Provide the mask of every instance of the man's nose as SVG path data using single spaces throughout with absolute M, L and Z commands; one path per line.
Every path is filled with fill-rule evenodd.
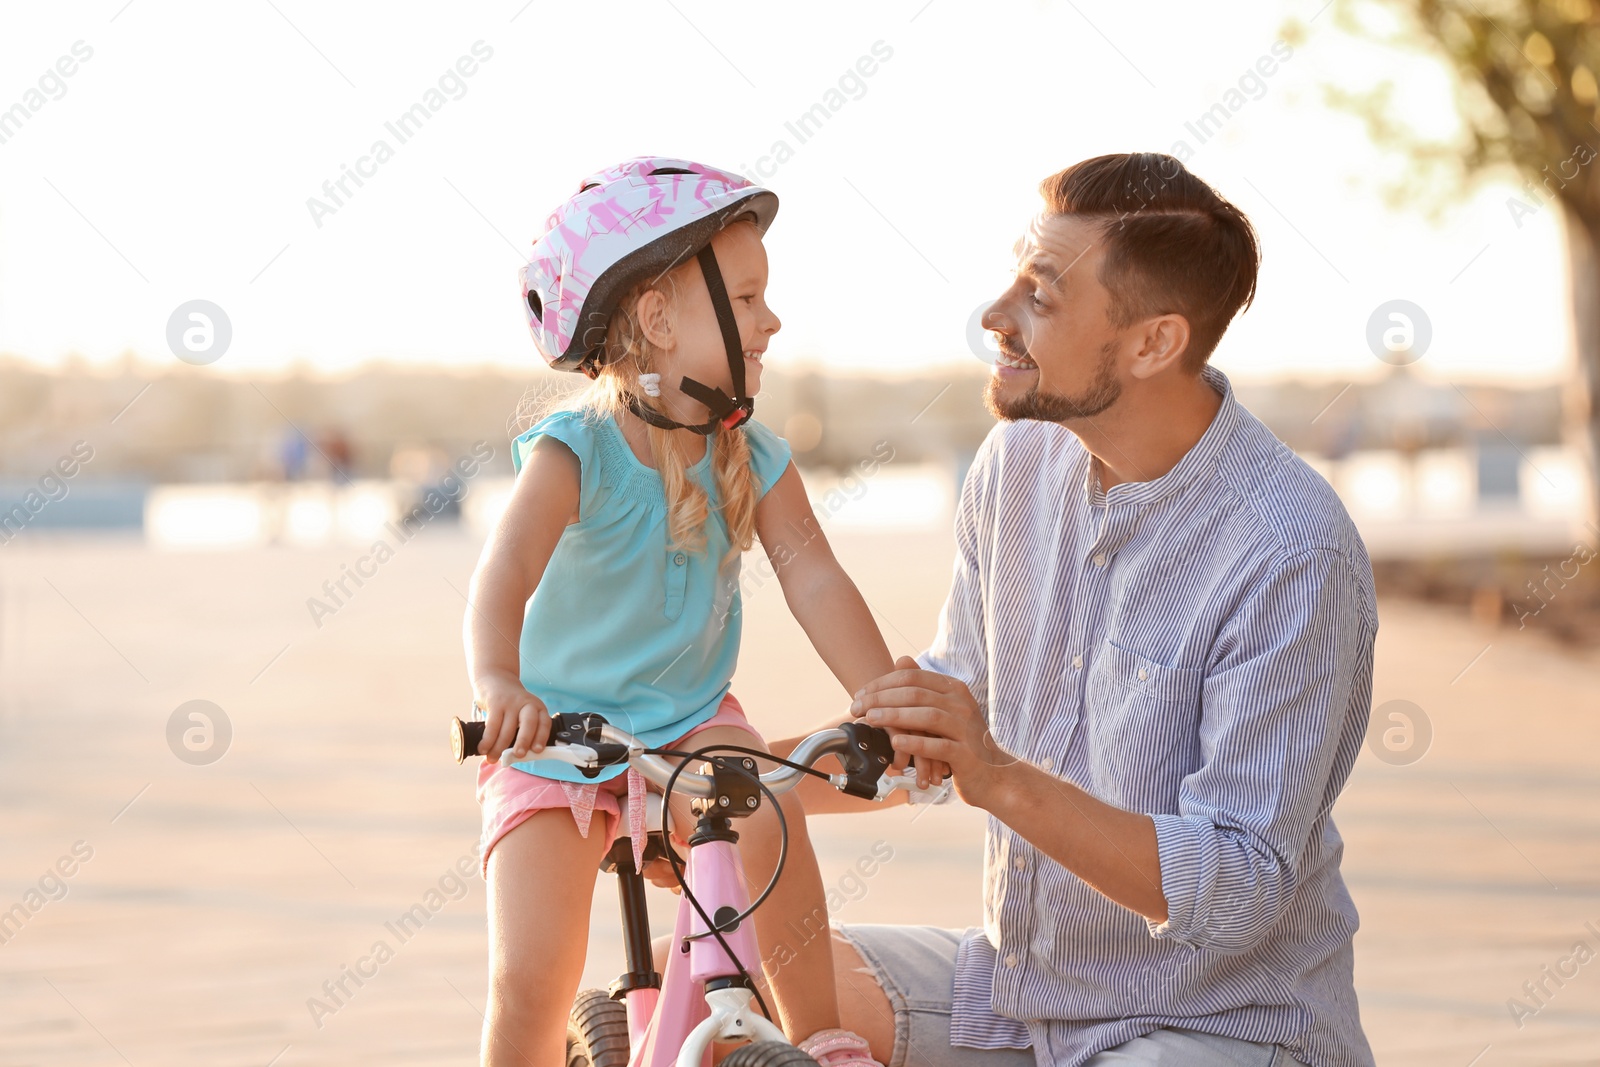
M 1015 329 L 1009 318 L 1003 311 L 1003 298 L 997 300 L 989 306 L 980 319 L 980 324 L 983 329 L 1009 336 L 1015 334 Z

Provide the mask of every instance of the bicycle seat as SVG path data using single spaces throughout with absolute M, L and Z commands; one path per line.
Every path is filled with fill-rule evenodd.
M 658 859 L 666 859 L 668 847 L 664 824 L 664 805 L 662 795 L 647 791 L 644 802 L 645 812 L 646 844 L 643 854 L 643 860 L 646 864 Z M 618 820 L 618 830 L 599 865 L 601 872 L 616 874 L 620 863 L 625 863 L 629 869 L 633 864 L 632 846 L 624 817 Z

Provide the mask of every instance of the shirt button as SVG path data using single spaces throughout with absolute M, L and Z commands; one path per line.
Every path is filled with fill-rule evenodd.
M 1106 556 L 1102 553 L 1094 555 L 1093 562 L 1096 567 L 1104 567 L 1106 564 Z
M 1020 962 L 1016 954 L 1009 954 L 1004 958 L 1005 965 L 1009 968 L 1014 968 Z
M 1142 667 L 1138 672 L 1138 678 L 1142 681 L 1148 679 L 1148 671 Z
M 1046 756 L 1040 762 L 1041 767 L 1047 771 L 1052 769 L 1054 762 L 1052 757 Z
M 1014 866 L 1016 870 L 1021 871 L 1025 869 L 1026 865 L 1026 860 L 1022 855 L 1018 855 L 1014 861 Z
M 680 552 L 673 555 L 673 562 L 675 565 L 682 566 L 686 564 L 686 555 Z
M 1072 667 L 1075 669 L 1081 669 L 1083 665 L 1083 660 L 1081 655 L 1075 655 L 1072 660 Z

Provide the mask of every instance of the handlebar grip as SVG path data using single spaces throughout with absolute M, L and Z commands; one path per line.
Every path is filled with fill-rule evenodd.
M 482 721 L 464 721 L 458 717 L 453 717 L 451 727 L 451 743 L 453 756 L 459 765 L 470 755 L 477 755 L 479 747 L 485 733 L 486 723 Z
M 577 764 L 579 771 L 587 778 L 597 777 L 601 767 L 627 762 L 629 752 L 627 746 L 602 740 L 601 729 L 607 725 L 606 719 L 597 713 L 563 713 L 552 716 L 546 746 L 581 745 L 593 750 L 596 763 L 592 765 Z M 486 722 L 479 720 L 465 721 L 453 716 L 451 727 L 452 754 L 459 765 L 468 757 L 479 755 L 479 746 L 486 732 Z

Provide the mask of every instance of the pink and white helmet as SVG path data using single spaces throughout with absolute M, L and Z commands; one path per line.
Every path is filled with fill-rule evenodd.
M 656 277 L 691 259 L 725 226 L 748 214 L 763 235 L 777 212 L 778 196 L 732 173 L 688 160 L 646 156 L 631 159 L 582 180 L 578 192 L 555 211 L 546 222 L 546 232 L 534 242 L 531 260 L 519 271 L 525 315 L 537 349 L 554 369 L 592 371 L 602 364 L 606 326 L 624 292 L 641 280 Z

